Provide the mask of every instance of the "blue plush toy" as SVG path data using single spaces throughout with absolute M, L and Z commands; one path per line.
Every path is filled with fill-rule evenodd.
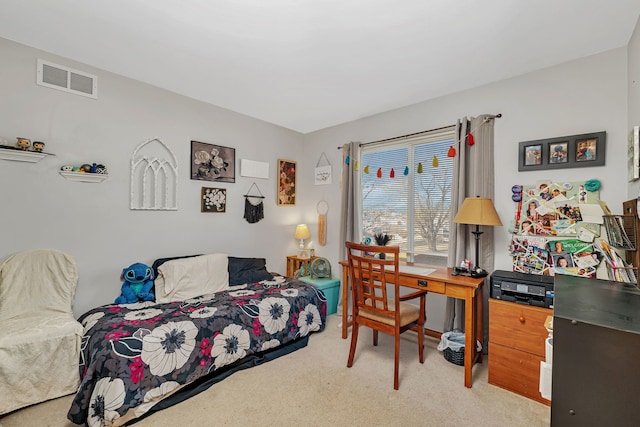
M 122 277 L 123 283 L 121 287 L 121 295 L 115 299 L 115 304 L 123 304 L 134 303 L 140 301 L 154 301 L 155 297 L 152 290 L 154 274 L 152 269 L 148 266 L 142 263 L 135 263 L 123 270 Z

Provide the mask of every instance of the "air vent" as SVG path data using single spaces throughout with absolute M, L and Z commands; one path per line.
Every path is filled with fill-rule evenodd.
M 37 60 L 37 84 L 47 87 L 92 98 L 97 99 L 97 77 L 93 75 L 39 59 Z

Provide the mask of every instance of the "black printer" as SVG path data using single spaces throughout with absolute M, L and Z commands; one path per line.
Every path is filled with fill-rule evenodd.
M 492 298 L 529 305 L 548 308 L 553 308 L 554 288 L 554 278 L 550 276 L 536 275 L 510 271 L 496 270 L 491 274 L 490 281 L 490 295 Z

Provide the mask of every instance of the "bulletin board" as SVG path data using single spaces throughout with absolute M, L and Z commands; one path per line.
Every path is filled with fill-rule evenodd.
M 588 191 L 585 182 L 552 182 L 545 179 L 530 185 L 513 185 L 512 190 L 512 199 L 515 205 L 515 215 L 512 224 L 512 238 L 509 250 L 513 258 L 513 270 L 524 273 L 544 275 L 567 274 L 594 278 L 601 256 L 594 246 L 595 239 L 600 236 L 600 231 L 603 220 L 603 211 L 600 205 L 598 189 Z

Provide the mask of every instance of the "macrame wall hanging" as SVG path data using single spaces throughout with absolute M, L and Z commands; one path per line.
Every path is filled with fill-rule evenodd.
M 328 211 L 329 207 L 327 202 L 323 199 L 317 203 L 317 211 L 319 215 L 318 218 L 318 242 L 320 246 L 326 246 L 326 225 L 327 227 L 326 219 L 327 221 L 326 215 Z
M 264 208 L 263 199 L 265 198 L 254 181 L 248 191 L 244 196 L 245 200 L 244 219 L 250 223 L 256 223 L 264 218 Z M 258 194 L 250 194 L 254 187 Z

